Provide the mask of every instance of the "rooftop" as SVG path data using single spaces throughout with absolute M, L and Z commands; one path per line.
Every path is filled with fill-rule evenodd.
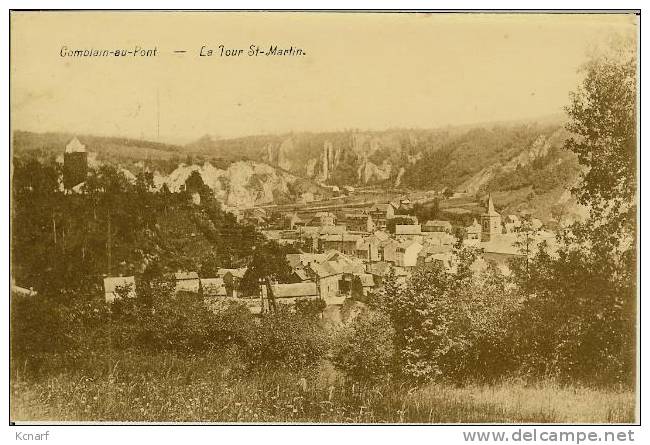
M 188 280 L 199 279 L 198 273 L 196 272 L 176 272 L 178 273 L 174 273 L 174 279 L 178 281 L 179 280 Z
M 222 268 L 218 269 L 217 274 L 220 277 L 222 277 L 228 273 L 229 273 L 235 277 L 242 279 L 247 269 L 246 267 L 242 267 L 244 268 L 232 269 Z
M 319 295 L 317 287 L 314 282 L 301 282 L 303 283 L 277 284 L 272 286 L 274 297 L 279 298 L 306 297 L 315 297 Z
M 396 225 L 395 232 L 396 235 L 420 235 L 421 233 L 421 226 L 418 224 L 415 224 L 411 225 Z
M 488 195 L 488 208 L 485 214 L 483 215 L 488 216 L 500 216 L 500 214 L 495 210 L 493 202 L 491 195 Z
M 212 296 L 223 296 L 227 295 L 226 289 L 222 278 L 201 278 L 201 284 L 204 294 Z
M 65 152 L 67 153 L 82 152 L 86 152 L 85 145 L 84 145 L 79 141 L 77 137 L 75 137 L 66 145 Z
M 429 220 L 423 225 L 425 226 L 438 227 L 444 227 L 451 228 L 452 226 L 450 222 L 445 220 Z

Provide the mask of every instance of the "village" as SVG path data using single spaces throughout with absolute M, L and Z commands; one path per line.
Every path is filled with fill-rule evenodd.
M 229 300 L 243 302 L 254 315 L 272 310 L 271 299 L 280 304 L 294 305 L 296 301 L 320 299 L 326 304 L 323 316 L 333 321 L 341 321 L 341 308 L 347 301 L 362 298 L 380 290 L 387 275 L 393 273 L 398 284 L 404 284 L 417 267 L 436 265 L 453 274 L 456 269 L 453 250 L 460 236 L 461 245 L 475 247 L 481 254 L 473 266 L 475 271 L 483 270 L 492 261 L 507 275 L 509 259 L 529 255 L 543 240 L 552 252 L 556 234 L 545 229 L 541 221 L 528 215 L 502 215 L 496 211 L 492 196 L 488 196 L 485 211 L 468 226 L 460 227 L 447 220 L 433 220 L 419 221 L 414 212 L 413 195 L 405 195 L 391 201 L 347 205 L 338 204 L 319 211 L 318 203 L 310 199 L 283 212 L 272 206 L 261 206 L 245 209 L 229 209 L 240 223 L 254 226 L 269 241 L 292 247 L 301 253 L 286 254 L 286 260 L 292 271 L 290 280 L 271 283 L 271 289 L 261 282 L 258 294 L 248 295 L 240 286 L 248 267 L 218 269 L 216 276 L 204 277 L 196 271 L 179 270 L 167 278 L 174 283 L 176 293 L 188 292 L 202 295 L 207 304 Z M 104 277 L 105 300 L 109 303 L 118 298 L 118 288 L 129 287 L 131 297 L 136 295 L 136 277 Z M 197 192 L 189 197 L 193 205 L 199 206 L 202 202 Z M 342 187 L 346 197 L 353 197 L 355 192 L 353 187 Z M 72 146 L 78 148 L 79 142 L 71 141 Z
M 271 310 L 270 298 L 281 304 L 293 304 L 297 301 L 319 299 L 325 303 L 324 315 L 336 321 L 340 319 L 340 309 L 346 301 L 365 297 L 380 290 L 387 275 L 393 273 L 398 284 L 404 284 L 417 267 L 436 265 L 453 274 L 456 266 L 452 249 L 459 244 L 476 248 L 481 254 L 472 267 L 479 272 L 492 261 L 506 274 L 510 259 L 527 255 L 543 240 L 552 251 L 556 234 L 545 229 L 541 221 L 528 215 L 502 215 L 496 211 L 492 196 L 488 195 L 485 211 L 467 227 L 458 226 L 447 220 L 433 220 L 419 221 L 414 212 L 414 203 L 421 194 L 420 202 L 426 201 L 430 194 L 418 192 L 403 195 L 387 202 L 367 202 L 366 198 L 354 200 L 355 188 L 343 185 L 344 200 L 330 200 L 330 206 L 300 197 L 301 201 L 284 211 L 276 206 L 260 206 L 244 209 L 228 209 L 240 223 L 255 227 L 268 240 L 283 246 L 291 246 L 297 253 L 286 254 L 286 260 L 291 269 L 291 279 L 271 284 L 271 289 L 261 283 L 257 294 L 246 294 L 240 285 L 248 267 L 219 268 L 215 276 L 202 276 L 195 270 L 180 270 L 167 276 L 177 294 L 187 292 L 202 295 L 206 303 L 231 300 L 244 303 L 254 315 Z M 66 144 L 63 158 L 62 190 L 68 193 L 82 193 L 92 153 L 75 137 Z M 125 293 L 132 298 L 137 293 L 135 276 L 103 276 L 104 300 L 110 304 Z M 14 293 L 34 295 L 33 289 L 14 285 Z M 201 206 L 201 199 L 197 192 L 188 195 L 192 205 Z M 126 179 L 133 180 L 134 176 L 123 169 Z M 324 185 L 338 192 L 339 187 Z

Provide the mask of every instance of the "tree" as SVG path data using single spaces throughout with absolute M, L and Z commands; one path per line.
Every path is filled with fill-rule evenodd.
M 576 153 L 583 168 L 581 180 L 573 191 L 579 202 L 589 208 L 589 218 L 575 223 L 559 234 L 557 252 L 552 256 L 542 244 L 534 256 L 512 264 L 514 280 L 524 297 L 521 311 L 513 320 L 523 361 L 530 371 L 540 374 L 554 374 L 561 377 L 606 384 L 634 384 L 636 306 L 636 60 L 634 45 L 619 41 L 593 57 L 585 66 L 584 82 L 571 96 L 571 102 L 567 109 L 570 119 L 567 127 L 573 134 L 566 140 L 566 148 Z
M 392 218 L 387 221 L 387 229 L 390 233 L 394 234 L 396 229 L 396 225 L 411 224 L 413 223 L 413 220 L 410 218 L 402 216 L 398 216 L 393 218 Z
M 353 276 L 350 288 L 350 294 L 352 299 L 359 301 L 364 297 L 363 291 L 363 287 L 361 279 L 358 275 Z
M 395 331 L 394 343 L 396 371 L 403 377 L 417 381 L 444 379 L 461 382 L 470 377 L 480 379 L 497 378 L 513 367 L 514 361 L 508 335 L 509 319 L 516 305 L 513 293 L 508 289 L 506 278 L 497 267 L 490 265 L 483 272 L 477 273 L 472 269 L 478 254 L 475 249 L 459 246 L 454 249 L 456 271 L 447 271 L 441 265 L 435 264 L 418 267 L 404 286 L 397 286 L 391 273 L 386 279 L 380 308 L 389 316 Z
M 612 43 L 610 47 L 593 56 L 583 69 L 585 76 L 584 82 L 571 96 L 571 103 L 566 109 L 570 119 L 567 128 L 573 135 L 566 141 L 566 148 L 576 153 L 581 164 L 586 167 L 579 184 L 573 191 L 579 202 L 590 208 L 592 222 L 588 230 L 575 230 L 579 236 L 601 245 L 606 245 L 610 248 L 624 242 L 623 238 L 633 236 L 636 211 L 635 201 L 637 184 L 636 179 L 637 121 L 636 117 L 637 101 L 637 69 L 636 44 L 620 40 Z
M 292 271 L 286 259 L 288 249 L 272 241 L 255 248 L 252 258 L 244 275 L 240 286 L 245 295 L 258 295 L 261 283 L 267 286 L 267 293 L 271 307 L 275 311 L 275 302 L 273 292 L 271 285 L 274 282 L 287 282 L 290 278 Z
M 195 170 L 191 172 L 191 173 L 185 182 L 185 186 L 186 190 L 190 193 L 201 193 L 206 186 L 199 172 Z

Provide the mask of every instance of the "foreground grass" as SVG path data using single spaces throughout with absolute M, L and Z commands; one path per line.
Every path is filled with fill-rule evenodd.
M 461 387 L 439 384 L 416 388 L 386 384 L 369 387 L 345 384 L 342 377 L 326 364 L 311 373 L 299 374 L 278 370 L 249 373 L 229 365 L 233 360 L 222 355 L 186 356 L 165 355 L 149 356 L 125 353 L 117 356 L 91 356 L 69 363 L 55 359 L 40 362 L 38 371 L 31 371 L 27 361 L 12 371 L 11 418 L 15 421 L 218 422 L 341 422 L 476 423 L 490 422 L 495 423 L 629 423 L 635 420 L 635 398 L 632 392 L 561 386 L 548 382 L 527 385 L 522 382 L 511 381 L 493 385 L 473 385 Z

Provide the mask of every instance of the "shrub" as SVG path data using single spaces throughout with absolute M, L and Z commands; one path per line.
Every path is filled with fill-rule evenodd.
M 305 318 L 283 305 L 278 305 L 278 311 L 263 315 L 259 324 L 253 330 L 250 340 L 245 349 L 245 355 L 249 364 L 253 367 L 265 367 L 269 366 L 297 370 L 306 369 L 318 363 L 327 350 L 327 337 L 323 329 L 316 320 Z
M 373 382 L 382 380 L 388 377 L 394 351 L 393 341 L 394 331 L 387 316 L 379 312 L 368 310 L 364 310 L 347 326 L 340 331 L 333 342 L 333 351 L 332 358 L 335 366 L 345 372 L 349 379 L 359 382 Z
M 119 349 L 139 347 L 156 352 L 164 351 L 201 352 L 217 347 L 222 348 L 234 344 L 240 345 L 245 342 L 252 325 L 252 316 L 244 306 L 237 304 L 207 305 L 201 296 L 193 293 L 174 293 L 173 285 L 164 281 L 153 281 L 149 283 L 142 283 L 138 288 L 138 298 L 122 298 L 113 303 L 112 335 L 113 345 Z
M 320 319 L 320 316 L 327 306 L 325 300 L 318 298 L 317 299 L 313 299 L 297 300 L 295 304 L 295 310 L 296 314 L 304 318 L 315 320 L 316 319 Z
M 240 302 L 235 302 L 231 300 L 219 300 L 218 304 L 209 305 L 214 315 L 207 334 L 208 338 L 212 345 L 225 348 L 233 345 L 242 348 L 246 346 L 254 332 L 254 322 L 253 317 L 246 305 Z
M 475 273 L 471 267 L 476 258 L 476 252 L 469 248 L 457 248 L 454 253 L 457 271 L 449 272 L 438 265 L 418 267 L 405 286 L 397 286 L 394 276 L 389 275 L 385 281 L 383 294 L 380 299 L 382 308 L 389 316 L 395 331 L 396 360 L 402 377 L 417 381 L 442 379 L 460 382 L 472 377 L 495 378 L 511 365 L 511 348 L 506 346 L 508 318 L 514 304 L 504 275 L 495 267 L 490 267 L 482 273 Z

